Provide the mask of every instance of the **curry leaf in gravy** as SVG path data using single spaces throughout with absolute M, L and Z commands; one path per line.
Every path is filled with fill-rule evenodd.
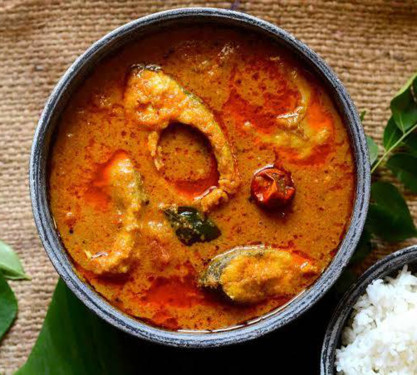
M 397 188 L 390 183 L 379 181 L 372 184 L 371 192 L 371 203 L 369 209 L 367 221 L 367 226 L 370 231 L 385 241 L 395 242 L 404 240 L 413 237 L 417 235 L 417 230 L 415 226 L 406 202 Z
M 392 156 L 387 162 L 387 166 L 394 174 L 404 185 L 407 188 L 413 193 L 417 193 L 417 157 L 412 155 L 403 153 L 399 153 Z
M 17 255 L 9 245 L 0 240 L 0 271 L 6 279 L 17 280 L 26 279 L 30 278 L 25 274 L 21 263 Z
M 209 219 L 205 217 L 195 208 L 183 206 L 184 207 L 171 207 L 164 210 L 165 217 L 167 217 L 179 240 L 186 245 L 190 246 L 197 242 L 208 242 L 218 238 L 221 234 L 221 232 L 217 226 Z
M 370 160 L 370 164 L 373 165 L 376 161 L 378 157 L 378 153 L 379 151 L 378 146 L 372 138 L 368 136 L 366 136 L 367 143 L 369 154 Z
M 16 316 L 17 312 L 17 301 L 15 296 L 12 290 L 8 284 L 3 274 L 0 271 L 0 340 L 8 330 L 13 322 Z
M 392 99 L 391 104 L 391 108 L 395 122 L 400 130 L 404 133 L 411 128 L 417 123 L 417 73 L 410 78 L 410 79 L 401 89 L 396 96 Z

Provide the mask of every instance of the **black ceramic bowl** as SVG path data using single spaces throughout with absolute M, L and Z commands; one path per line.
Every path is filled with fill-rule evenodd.
M 334 313 L 326 331 L 321 354 L 321 375 L 335 375 L 335 351 L 340 347 L 342 331 L 346 323 L 352 312 L 352 308 L 360 296 L 364 294 L 367 287 L 373 280 L 390 276 L 396 276 L 398 272 L 405 265 L 409 265 L 409 269 L 413 272 L 417 272 L 417 244 L 403 249 L 389 255 L 376 263 L 366 271 L 352 287 L 348 290 L 339 303 Z
M 83 303 L 107 322 L 133 335 L 152 341 L 174 346 L 193 347 L 219 346 L 251 340 L 278 328 L 297 318 L 316 302 L 332 285 L 338 277 L 349 260 L 359 239 L 367 212 L 369 196 L 370 176 L 366 143 L 362 127 L 356 110 L 343 85 L 321 58 L 305 45 L 286 32 L 271 24 L 254 17 L 242 13 L 226 10 L 203 8 L 190 8 L 167 11 L 144 17 L 129 23 L 113 31 L 97 42 L 82 55 L 66 72 L 53 91 L 42 114 L 35 134 L 30 161 L 30 179 L 31 197 L 35 221 L 44 247 L 57 271 L 68 286 Z M 257 33 L 281 45 L 289 50 L 311 71 L 323 82 L 334 101 L 348 130 L 355 159 L 357 181 L 352 218 L 338 252 L 329 266 L 314 285 L 283 307 L 260 318 L 240 326 L 212 332 L 175 332 L 157 328 L 125 315 L 107 302 L 78 277 L 62 244 L 49 208 L 47 186 L 47 161 L 51 144 L 52 135 L 62 112 L 71 96 L 80 84 L 100 61 L 131 41 L 143 37 L 161 29 L 176 27 L 177 25 L 208 24 L 232 27 Z

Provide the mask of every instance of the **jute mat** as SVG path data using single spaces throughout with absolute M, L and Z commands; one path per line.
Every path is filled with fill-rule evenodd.
M 218 1 L 159 1 L 155 0 L 99 1 L 75 1 L 2 0 L 0 4 L 0 238 L 13 245 L 20 256 L 31 281 L 11 283 L 19 302 L 19 314 L 17 320 L 0 347 L 0 373 L 11 373 L 24 363 L 40 330 L 57 277 L 39 242 L 32 218 L 28 186 L 28 162 L 33 133 L 44 103 L 54 85 L 73 60 L 93 42 L 111 30 L 131 20 L 156 11 L 187 6 L 207 6 L 230 8 L 232 2 Z M 333 68 L 347 87 L 359 109 L 368 111 L 364 122 L 366 131 L 380 142 L 381 133 L 389 114 L 389 100 L 398 89 L 417 68 L 417 2 L 372 0 L 347 2 L 337 1 L 296 1 L 259 0 L 240 2 L 239 9 L 277 24 L 305 42 L 322 56 Z M 381 244 L 368 263 L 400 247 Z M 413 215 L 417 219 L 417 199 L 410 196 Z

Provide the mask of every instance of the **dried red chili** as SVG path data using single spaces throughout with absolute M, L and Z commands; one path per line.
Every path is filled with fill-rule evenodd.
M 256 203 L 263 208 L 268 209 L 273 209 L 282 208 L 288 205 L 293 199 L 295 192 L 295 188 L 290 172 L 275 166 L 268 166 L 256 172 L 251 183 L 251 194 Z

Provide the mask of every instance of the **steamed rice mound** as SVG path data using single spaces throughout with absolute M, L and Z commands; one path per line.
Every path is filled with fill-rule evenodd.
M 349 375 L 417 375 L 417 278 L 404 267 L 398 274 L 396 278 L 390 278 L 374 280 L 367 288 L 365 294 L 360 297 L 354 307 L 350 323 L 344 330 L 342 336 L 342 348 L 336 351 L 336 367 L 338 374 Z

